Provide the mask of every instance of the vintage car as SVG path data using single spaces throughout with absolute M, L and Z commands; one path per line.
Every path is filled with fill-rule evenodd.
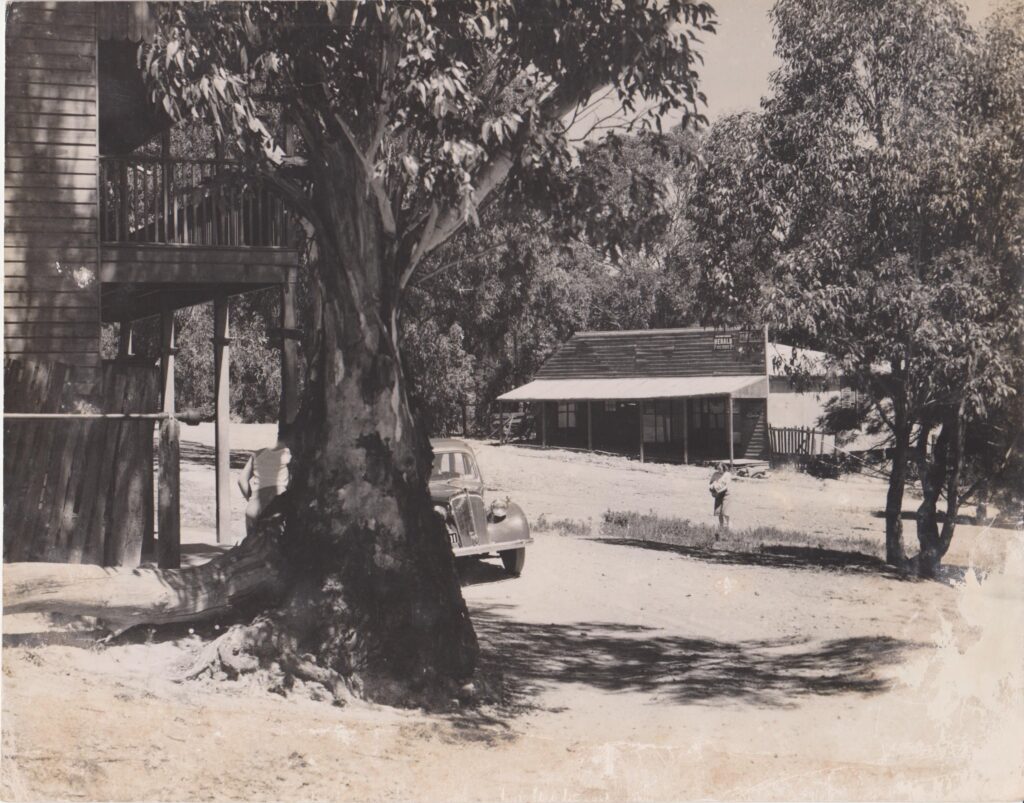
M 454 553 L 458 557 L 497 553 L 509 573 L 519 575 L 524 567 L 526 546 L 532 542 L 526 517 L 521 508 L 507 499 L 503 501 L 495 500 L 488 506 L 483 498 L 484 482 L 472 449 L 463 441 L 448 439 L 431 440 L 434 453 L 433 465 L 429 486 L 436 513 L 444 519 Z

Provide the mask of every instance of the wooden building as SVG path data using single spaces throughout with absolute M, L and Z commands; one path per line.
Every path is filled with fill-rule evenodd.
M 530 403 L 534 408 L 540 444 L 607 451 L 677 462 L 720 460 L 761 460 L 767 458 L 767 401 L 769 386 L 765 331 L 692 329 L 577 333 L 546 362 L 533 381 L 499 397 L 499 403 Z
M 238 179 L 238 166 L 217 152 L 200 158 L 174 153 L 170 120 L 150 102 L 135 60 L 139 45 L 154 26 L 146 3 L 16 2 L 7 6 L 4 303 L 4 343 L 8 366 L 18 362 L 17 370 L 4 372 L 8 383 L 57 364 L 63 387 L 44 405 L 47 413 L 66 416 L 85 410 L 111 412 L 100 348 L 101 324 L 121 323 L 121 372 L 158 370 L 131 360 L 131 322 L 159 315 L 163 342 L 156 403 L 149 409 L 112 411 L 154 415 L 153 421 L 174 421 L 174 310 L 213 300 L 216 326 L 211 351 L 216 377 L 218 538 L 228 539 L 229 484 L 228 383 L 231 296 L 275 286 L 282 293 L 282 417 L 289 421 L 296 413 L 296 356 L 294 298 L 298 261 L 282 203 L 262 185 Z M 21 426 L 10 414 L 37 414 L 44 411 L 39 392 L 17 392 L 9 385 L 4 428 Z M 96 550 L 83 554 L 56 546 L 33 559 L 95 559 Z M 18 467 L 18 486 L 4 461 L 7 496 L 25 493 L 24 467 Z M 72 476 L 54 460 L 59 480 L 73 487 L 83 478 Z M 50 498 L 45 490 L 24 509 L 43 510 Z M 74 505 L 66 503 L 65 520 L 77 517 L 81 484 Z M 53 545 L 64 538 L 43 527 Z M 37 431 L 57 425 L 34 419 Z M 41 481 L 52 492 L 53 476 Z M 34 443 L 50 443 L 37 432 Z

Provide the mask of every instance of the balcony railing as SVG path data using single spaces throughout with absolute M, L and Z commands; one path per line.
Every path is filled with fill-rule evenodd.
M 169 244 L 213 246 L 285 246 L 289 244 L 287 215 L 279 198 L 262 183 L 242 176 L 238 163 L 215 160 L 164 159 L 157 157 L 102 157 L 100 164 L 101 208 L 100 227 L 101 241 L 109 243 Z

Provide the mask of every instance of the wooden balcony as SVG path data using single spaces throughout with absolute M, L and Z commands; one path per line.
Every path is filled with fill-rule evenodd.
M 281 283 L 298 264 L 297 250 L 290 245 L 288 216 L 281 200 L 263 183 L 242 177 L 239 164 L 221 160 L 126 156 L 100 158 L 100 254 L 99 277 L 103 285 L 102 316 L 105 321 L 128 320 L 184 306 Z
M 262 183 L 241 179 L 238 163 L 220 160 L 163 159 L 159 157 L 101 157 L 100 164 L 101 205 L 100 236 L 103 243 L 247 247 L 285 247 L 288 241 L 288 222 L 283 205 Z

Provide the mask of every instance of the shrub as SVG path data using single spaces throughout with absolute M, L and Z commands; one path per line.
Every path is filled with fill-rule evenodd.
M 601 530 L 602 535 L 625 540 L 655 542 L 696 549 L 716 548 L 736 552 L 759 552 L 771 547 L 808 547 L 816 549 L 829 549 L 873 556 L 879 551 L 880 545 L 868 539 L 854 536 L 830 537 L 825 544 L 819 535 L 761 526 L 752 528 L 719 530 L 717 525 L 693 522 L 687 519 L 657 516 L 653 513 L 645 514 L 629 511 L 608 511 L 604 514 Z
M 841 452 L 829 455 L 816 455 L 809 458 L 804 467 L 805 472 L 812 476 L 823 479 L 838 479 L 844 474 L 853 473 L 859 470 L 859 464 L 851 455 Z
M 533 530 L 540 532 L 554 531 L 562 535 L 581 536 L 585 537 L 590 535 L 592 531 L 592 527 L 590 522 L 586 520 L 560 519 L 549 520 L 543 513 L 533 524 Z

